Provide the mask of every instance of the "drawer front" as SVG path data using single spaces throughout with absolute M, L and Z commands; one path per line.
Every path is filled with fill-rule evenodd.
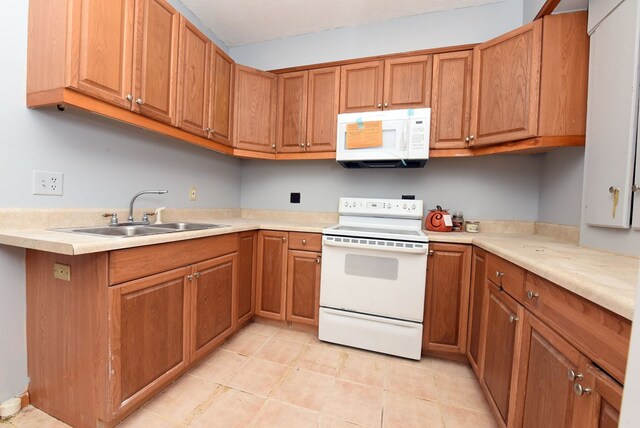
M 546 323 L 621 383 L 623 383 L 630 337 L 631 322 L 569 291 L 531 273 L 527 273 L 526 280 L 526 290 L 524 303 L 526 308 Z
M 289 249 L 320 252 L 322 244 L 322 235 L 317 233 L 316 233 L 289 232 Z
M 487 279 L 502 288 L 519 302 L 522 303 L 525 295 L 524 290 L 525 270 L 495 255 L 488 253 L 487 258 Z

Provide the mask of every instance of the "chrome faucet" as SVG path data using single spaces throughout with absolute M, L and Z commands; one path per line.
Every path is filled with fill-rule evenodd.
M 133 212 L 133 208 L 135 200 L 140 196 L 146 194 L 164 194 L 168 193 L 168 190 L 144 190 L 135 194 L 130 201 L 128 223 L 134 223 Z M 141 223 L 145 224 L 149 223 L 147 216 L 145 215 L 143 218 Z

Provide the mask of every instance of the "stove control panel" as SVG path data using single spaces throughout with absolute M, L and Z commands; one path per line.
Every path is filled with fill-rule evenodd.
M 377 216 L 382 217 L 409 218 L 421 218 L 423 214 L 423 200 L 391 199 L 378 199 L 341 197 L 339 203 L 339 214 L 344 215 Z

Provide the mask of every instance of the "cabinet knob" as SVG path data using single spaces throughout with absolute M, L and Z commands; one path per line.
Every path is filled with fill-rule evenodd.
M 132 101 L 133 99 L 133 98 L 132 94 L 128 94 L 126 97 L 126 98 L 128 101 Z
M 211 128 L 208 127 L 204 129 L 206 131 L 204 132 L 210 133 L 211 132 Z
M 388 103 L 386 101 L 384 104 L 384 107 L 388 107 Z
M 303 245 L 306 245 L 306 239 L 304 239 L 301 241 Z
M 466 137 L 465 140 L 465 142 L 468 142 L 466 143 L 470 142 L 470 138 L 468 137 Z
M 634 193 L 640 191 L 640 186 L 634 184 L 631 189 L 632 193 Z
M 308 142 L 307 141 L 306 147 L 310 147 L 311 144 Z
M 187 275 L 187 279 L 190 281 L 194 280 L 193 279 L 193 275 L 189 274 L 191 275 Z
M 434 251 L 433 250 L 429 250 L 428 253 L 429 257 L 430 256 L 434 255 Z
M 475 136 L 474 135 L 470 135 L 469 138 L 469 140 L 474 140 L 475 138 Z
M 282 242 L 286 242 L 287 237 L 286 239 L 286 237 L 282 237 Z
M 201 272 L 197 272 L 194 274 L 195 278 L 199 278 L 201 274 L 199 273 Z
M 305 147 L 305 144 L 304 143 L 300 143 L 300 147 Z
M 141 98 L 137 98 L 135 102 L 139 105 L 142 105 L 144 103 L 142 99 Z
M 512 323 L 519 321 L 519 317 L 515 315 L 511 314 L 510 316 L 509 314 L 509 322 Z
M 579 396 L 579 397 L 586 394 L 586 395 L 590 395 L 592 391 L 591 389 L 587 387 L 583 387 L 582 385 L 578 383 L 574 383 L 573 388 L 575 395 Z
M 576 373 L 573 369 L 569 368 L 567 371 L 567 377 L 569 381 L 573 381 L 575 380 L 579 381 L 583 380 L 584 376 L 580 373 Z
M 317 259 L 316 257 L 316 264 L 320 264 L 320 260 L 321 260 L 319 256 Z
M 530 290 L 528 291 L 527 291 L 526 295 L 528 299 L 532 300 L 539 297 L 539 293 Z
M 504 276 L 504 272 L 496 271 L 496 278 L 500 278 Z
M 382 108 L 382 104 L 380 103 L 378 103 L 377 106 L 378 109 Z
M 273 143 L 271 147 L 274 149 L 276 148 L 276 145 L 274 144 Z

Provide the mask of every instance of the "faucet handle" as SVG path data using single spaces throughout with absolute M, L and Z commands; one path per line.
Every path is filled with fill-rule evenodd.
M 118 224 L 118 220 L 117 213 L 105 213 L 101 216 L 106 217 L 110 217 L 110 221 L 109 226 L 115 226 Z
M 144 212 L 142 217 L 142 221 L 145 222 L 149 222 L 149 216 L 154 216 L 157 214 L 154 212 Z

